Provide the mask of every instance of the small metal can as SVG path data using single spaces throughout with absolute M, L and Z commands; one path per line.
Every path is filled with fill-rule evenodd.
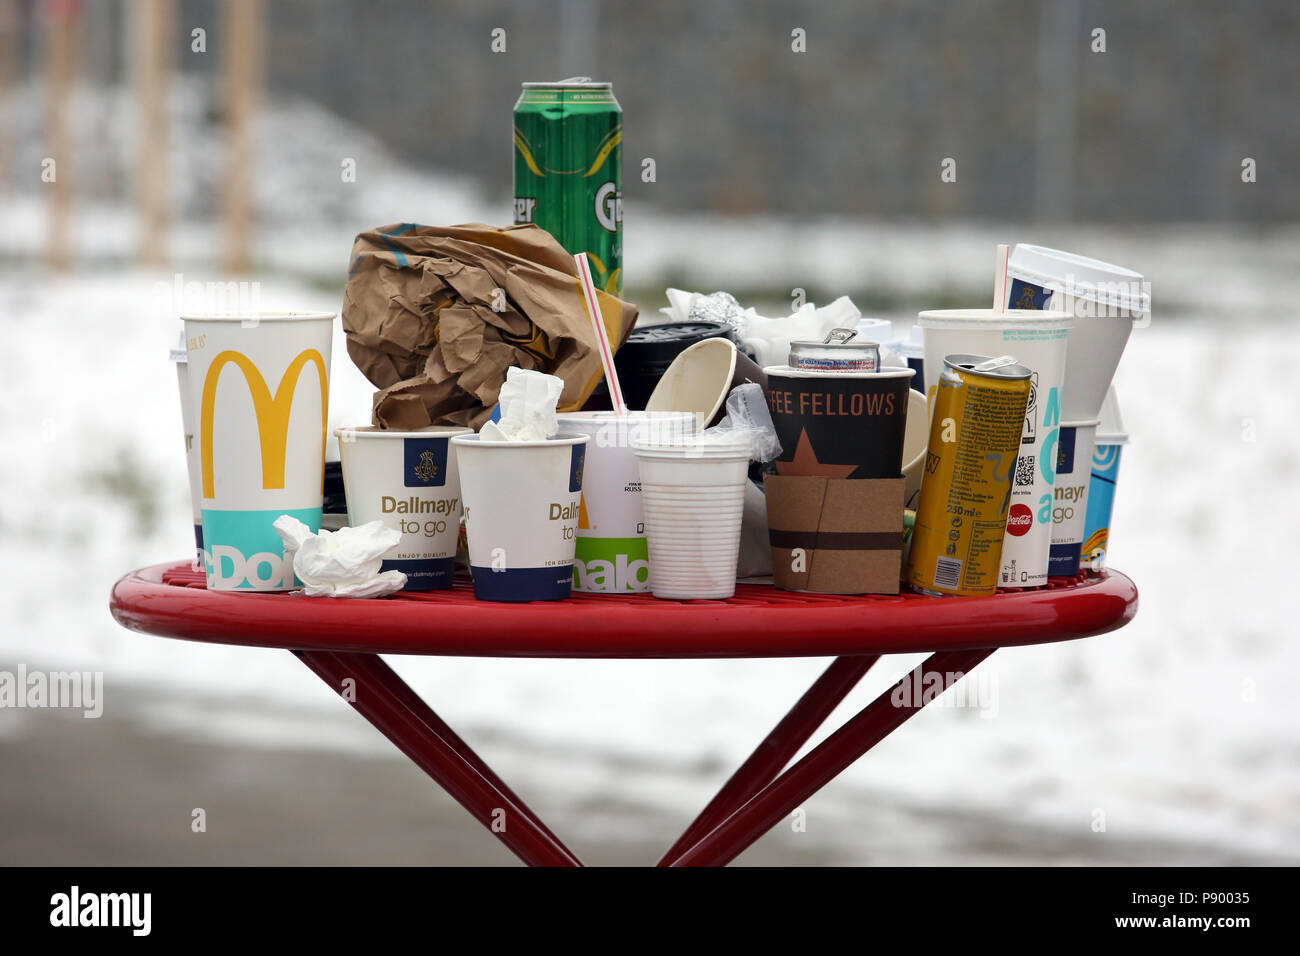
M 824 342 L 794 341 L 790 342 L 789 366 L 796 369 L 825 371 L 864 372 L 878 371 L 880 366 L 879 343 L 853 340 L 856 334 L 854 329 L 831 329 Z
M 915 590 L 934 595 L 967 595 L 992 594 L 996 587 L 1012 483 L 1031 382 L 1031 370 L 1009 357 L 994 359 L 979 355 L 953 354 L 945 357 L 932 411 L 930 435 L 919 500 L 903 579 Z
M 609 294 L 622 295 L 622 112 L 609 82 L 592 82 L 585 76 L 552 83 L 525 83 L 514 109 L 514 223 L 533 223 L 549 231 L 570 254 L 588 253 L 597 285 Z

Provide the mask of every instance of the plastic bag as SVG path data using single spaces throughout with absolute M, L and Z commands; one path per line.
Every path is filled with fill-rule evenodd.
M 716 426 L 704 430 L 701 435 L 702 442 L 743 440 L 749 443 L 751 460 L 765 463 L 774 460 L 782 453 L 782 447 L 775 429 L 762 387 L 756 383 L 747 383 L 733 388 L 726 401 L 726 413 Z

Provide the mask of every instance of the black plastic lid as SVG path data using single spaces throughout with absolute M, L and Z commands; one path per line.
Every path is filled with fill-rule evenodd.
M 719 322 L 697 321 L 688 321 L 659 324 L 635 328 L 618 352 L 618 358 L 643 364 L 668 364 L 685 348 L 705 339 L 721 337 L 732 339 L 733 335 L 730 325 Z

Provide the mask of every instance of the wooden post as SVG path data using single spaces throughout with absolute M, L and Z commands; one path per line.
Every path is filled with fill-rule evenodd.
M 13 92 L 16 85 L 18 66 L 17 62 L 18 0 L 0 0 L 0 199 L 5 199 L 12 191 L 16 172 L 13 168 L 13 150 L 11 145 L 16 131 L 13 127 Z
M 71 109 L 76 70 L 80 0 L 47 0 L 45 7 L 46 21 L 45 27 L 46 51 L 45 71 L 47 90 L 47 155 L 42 159 L 53 160 L 53 180 L 43 183 L 49 194 L 47 250 L 47 261 L 53 269 L 69 269 L 72 259 L 71 226 L 74 164 Z
M 263 79 L 264 21 L 262 0 L 229 0 L 221 6 L 224 14 L 223 64 L 225 76 L 225 102 L 227 129 L 223 207 L 225 230 L 224 266 L 230 272 L 246 272 L 250 270 L 255 221 L 254 185 L 255 149 L 255 121 Z
M 173 0 L 134 0 L 130 7 L 134 21 L 134 39 L 139 129 L 136 191 L 140 214 L 140 257 L 146 266 L 164 266 L 167 260 L 166 238 L 169 204 L 169 153 L 167 108 L 170 74 L 174 62 L 175 16 Z

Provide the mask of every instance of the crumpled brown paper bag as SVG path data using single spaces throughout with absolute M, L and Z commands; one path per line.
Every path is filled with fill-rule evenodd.
M 382 428 L 413 429 L 433 424 L 478 426 L 486 421 L 510 366 L 543 371 L 565 379 L 559 411 L 580 410 L 603 373 L 573 259 L 548 232 L 532 224 L 498 228 L 476 223 L 443 228 L 401 223 L 359 233 L 353 247 L 342 312 L 349 356 L 379 391 L 374 398 L 373 421 Z M 625 341 L 637 318 L 637 307 L 598 290 L 601 317 L 615 349 Z

